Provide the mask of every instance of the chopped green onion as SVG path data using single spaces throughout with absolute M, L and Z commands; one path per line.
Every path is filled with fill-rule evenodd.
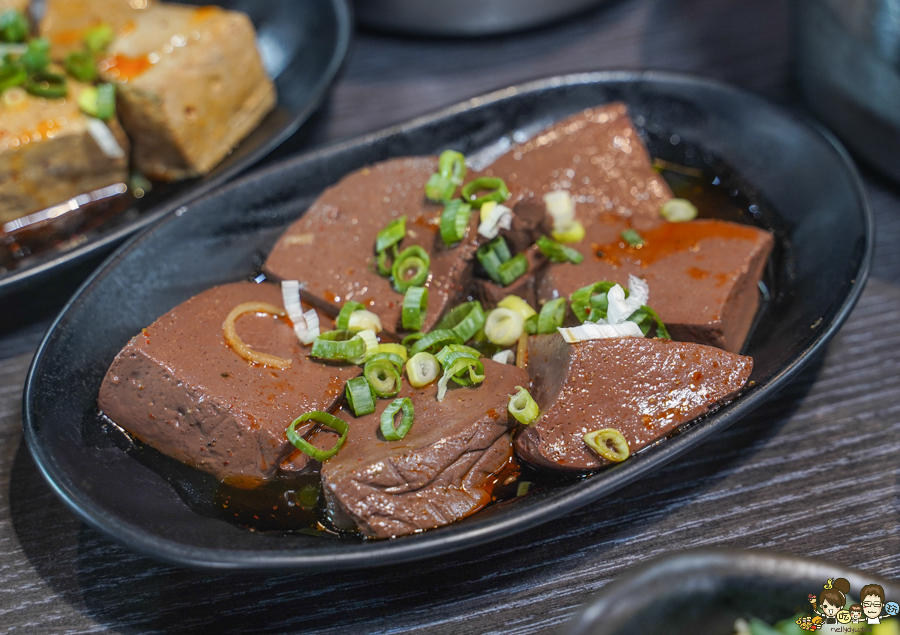
M 547 213 L 551 216 L 554 230 L 564 230 L 570 228 L 575 221 L 575 204 L 569 191 L 565 190 L 558 190 L 546 193 L 543 197 Z
M 407 217 L 404 215 L 392 221 L 383 229 L 377 234 L 375 248 L 376 255 L 382 252 L 388 248 L 398 244 L 402 241 L 406 234 L 406 221 Z
M 458 334 L 451 330 L 445 329 L 435 329 L 416 341 L 409 349 L 410 355 L 414 356 L 418 353 L 423 351 L 430 352 L 435 352 L 449 344 L 463 344 L 462 340 Z
M 417 341 L 425 337 L 426 334 L 421 332 L 414 332 L 404 337 L 401 342 L 401 345 L 407 349 L 411 348 Z
M 476 300 L 459 305 L 449 312 L 438 324 L 436 329 L 448 329 L 456 333 L 463 342 L 468 341 L 483 327 L 485 319 L 485 315 L 480 302 Z
M 541 236 L 536 243 L 541 252 L 553 262 L 558 263 L 569 262 L 575 264 L 579 264 L 584 260 L 584 256 L 576 250 L 551 239 L 545 236 Z
M 83 39 L 86 46 L 92 53 L 101 53 L 111 44 L 115 37 L 115 33 L 109 24 L 103 23 L 89 29 L 85 32 Z
M 348 330 L 349 328 L 350 315 L 356 311 L 364 309 L 364 305 L 355 301 L 347 301 L 342 307 L 335 321 L 335 325 L 338 330 Z
M 510 396 L 508 404 L 508 412 L 521 424 L 528 425 L 534 422 L 540 414 L 538 406 L 528 390 L 520 386 L 516 386 L 518 392 L 514 395 Z
M 404 330 L 415 331 L 421 330 L 427 310 L 428 300 L 428 289 L 424 287 L 412 286 L 407 289 L 402 306 L 401 321 Z
M 604 458 L 612 462 L 621 462 L 627 459 L 630 454 L 630 448 L 628 442 L 618 430 L 609 428 L 589 432 L 583 436 L 584 443 L 594 451 Z
M 439 381 L 437 399 L 439 401 L 443 401 L 450 379 L 454 380 L 457 384 L 465 386 L 473 385 L 482 382 L 485 378 L 483 365 L 481 361 L 467 357 L 462 357 L 456 359 L 449 368 L 445 369 L 444 373 Z
M 115 114 L 115 85 L 106 83 L 96 86 L 89 86 L 82 89 L 78 96 L 77 101 L 78 106 L 84 113 L 102 120 L 110 120 Z
M 680 198 L 673 198 L 664 203 L 660 210 L 660 214 L 670 222 L 686 222 L 694 220 L 698 215 L 698 209 L 691 202 L 686 199 Z
M 637 247 L 641 246 L 645 244 L 645 242 L 641 236 L 636 230 L 632 229 L 626 229 L 620 233 L 622 238 L 629 246 L 633 247 Z
M 311 357 L 333 361 L 343 361 L 355 364 L 360 364 L 365 360 L 368 352 L 372 349 L 371 343 L 368 339 L 368 333 L 373 339 L 375 334 L 371 331 L 361 331 L 356 333 L 346 330 L 337 330 L 321 333 L 314 342 L 310 353 Z M 377 339 L 375 339 L 375 349 L 377 352 Z
M 647 305 L 643 305 L 631 315 L 627 319 L 637 324 L 645 336 L 649 333 L 650 328 L 655 324 L 656 328 L 655 337 L 662 339 L 672 339 L 665 325 L 657 313 Z
M 537 334 L 548 334 L 557 332 L 557 329 L 563 325 L 566 311 L 566 298 L 562 297 L 546 302 L 543 306 L 537 320 L 536 331 Z
M 478 248 L 476 252 L 476 257 L 489 277 L 497 283 L 500 277 L 499 271 L 502 264 L 510 260 L 512 256 L 505 239 L 501 236 L 499 236 Z
M 510 196 L 510 192 L 504 181 L 500 178 L 496 177 L 480 177 L 464 185 L 461 192 L 463 200 L 471 204 L 474 208 L 479 209 L 485 203 L 491 201 L 498 203 L 504 203 Z M 482 192 L 486 192 L 480 196 L 477 195 Z
M 582 241 L 585 237 L 586 231 L 581 222 L 576 220 L 569 226 L 561 230 L 554 229 L 551 234 L 553 239 L 561 243 L 574 243 Z
M 381 415 L 380 420 L 380 427 L 382 434 L 387 441 L 395 441 L 403 439 L 409 431 L 414 421 L 414 412 L 411 400 L 408 397 L 397 399 L 390 404 Z M 394 428 L 394 418 L 397 413 L 402 411 L 400 424 Z
M 532 316 L 537 315 L 537 311 L 526 302 L 525 300 L 518 296 L 514 295 L 508 295 L 499 302 L 497 304 L 498 307 L 507 308 L 518 313 L 526 320 Z
M 520 314 L 509 309 L 500 307 L 495 309 L 488 313 L 484 329 L 485 334 L 489 341 L 502 347 L 507 347 L 512 345 L 517 342 L 524 332 L 524 320 Z
M 10 9 L 0 14 L 0 41 L 12 43 L 24 42 L 29 34 L 29 26 L 28 21 L 23 12 L 15 9 Z
M 401 358 L 400 366 L 407 361 L 408 353 L 406 346 L 402 344 L 390 343 L 383 343 L 379 345 L 377 353 L 382 354 L 386 353 L 395 355 Z
M 398 367 L 393 360 L 384 358 L 377 358 L 381 355 L 385 355 L 379 353 L 366 362 L 364 369 L 364 378 L 371 387 L 377 397 L 381 398 L 394 396 L 399 393 L 401 385 L 401 372 L 402 362 Z M 392 356 L 399 359 L 397 355 Z
M 519 497 L 525 496 L 528 492 L 532 483 L 528 481 L 520 481 L 517 486 L 517 491 L 516 496 Z
M 426 197 L 430 200 L 437 202 L 452 200 L 457 186 L 461 184 L 467 171 L 465 163 L 465 157 L 461 153 L 450 150 L 446 150 L 440 154 L 438 171 L 430 176 L 425 188 Z
M 9 88 L 24 85 L 28 79 L 27 71 L 20 64 L 13 62 L 0 65 L 0 92 Z
M 376 265 L 377 273 L 382 276 L 391 276 L 392 267 L 390 263 L 388 263 L 388 249 L 386 249 L 377 253 L 376 260 Z M 397 250 L 396 245 L 390 248 L 392 260 L 397 258 Z
M 294 446 L 315 460 L 323 462 L 336 455 L 346 441 L 349 429 L 349 425 L 344 421 L 326 412 L 318 411 L 312 411 L 297 418 L 287 427 L 286 436 Z M 296 433 L 296 425 L 310 420 L 335 430 L 340 436 L 334 447 L 329 450 L 320 450 Z
M 482 356 L 480 351 L 474 348 L 459 344 L 450 344 L 443 347 L 435 356 L 444 368 L 460 357 L 468 357 L 474 359 L 478 359 Z
M 383 330 L 382 324 L 378 315 L 373 312 L 364 309 L 360 309 L 351 313 L 349 318 L 348 329 L 352 331 L 370 330 L 377 334 Z
M 426 281 L 429 275 L 430 257 L 422 247 L 415 245 L 405 249 L 396 257 L 392 266 L 393 286 L 396 291 L 403 293 L 411 286 L 422 286 Z
M 25 53 L 21 55 L 18 61 L 32 74 L 43 72 L 49 63 L 49 59 L 50 42 L 45 38 L 33 38 L 28 43 L 28 47 Z
M 510 259 L 502 264 L 499 269 L 499 280 L 496 281 L 503 286 L 508 286 L 527 272 L 528 268 L 528 262 L 526 256 L 520 253 Z
M 375 392 L 365 376 L 361 376 L 349 380 L 346 385 L 346 396 L 348 404 L 355 417 L 359 417 L 375 412 Z
M 465 236 L 466 229 L 470 220 L 471 210 L 471 206 L 458 199 L 453 199 L 447 203 L 441 215 L 440 228 L 441 238 L 446 245 L 450 246 L 462 240 Z
M 393 352 L 386 352 L 380 350 L 383 345 L 379 345 L 379 351 L 374 354 L 366 360 L 366 366 L 371 362 L 384 360 L 390 362 L 399 370 L 401 370 L 406 360 L 398 354 Z M 404 350 L 404 356 L 406 353 L 405 348 Z
M 98 73 L 93 54 L 84 50 L 70 53 L 65 57 L 64 66 L 67 72 L 73 77 L 79 81 L 84 82 L 93 82 L 98 78 Z
M 48 98 L 58 98 L 65 97 L 68 92 L 67 80 L 65 76 L 53 73 L 41 71 L 32 74 L 25 86 L 27 92 L 36 96 Z
M 602 281 L 580 288 L 571 294 L 570 299 L 572 311 L 581 322 L 606 317 L 608 306 L 608 299 L 607 294 L 616 283 L 609 281 Z M 630 293 L 624 288 L 626 299 Z
M 406 369 L 409 382 L 414 388 L 421 388 L 429 384 L 435 380 L 440 372 L 441 366 L 435 356 L 427 352 L 422 351 L 412 356 L 406 363 Z

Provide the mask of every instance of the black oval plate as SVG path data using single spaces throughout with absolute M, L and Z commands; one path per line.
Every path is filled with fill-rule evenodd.
M 762 550 L 703 549 L 687 551 L 657 559 L 602 589 L 562 631 L 563 635 L 716 635 L 733 633 L 735 620 L 757 618 L 770 624 L 790 618 L 801 611 L 810 616 L 812 607 L 807 600 L 809 594 L 820 594 L 827 579 L 842 577 L 851 582 L 850 596 L 857 599 L 863 585 L 880 583 L 888 600 L 896 601 L 900 594 L 900 584 L 836 564 Z M 862 628 L 849 623 L 846 628 Z
M 600 73 L 554 78 L 500 91 L 388 130 L 290 160 L 244 178 L 187 206 L 125 245 L 98 270 L 63 311 L 41 345 L 27 380 L 24 399 L 25 438 L 37 464 L 54 491 L 84 520 L 135 550 L 176 563 L 213 568 L 358 568 L 425 557 L 496 539 L 557 517 L 608 494 L 660 466 L 746 415 L 781 388 L 837 331 L 861 293 L 871 262 L 872 222 L 860 180 L 847 155 L 833 139 L 756 96 L 710 81 L 657 73 Z M 108 442 L 99 444 L 81 425 L 91 417 L 103 375 L 120 348 L 144 326 L 189 297 L 213 285 L 246 278 L 261 263 L 281 232 L 328 186 L 350 171 L 395 156 L 436 153 L 449 146 L 471 154 L 515 130 L 534 129 L 584 108 L 617 100 L 626 101 L 636 125 L 649 140 L 652 153 L 666 151 L 674 137 L 728 163 L 779 214 L 786 228 L 777 272 L 781 292 L 765 313 L 746 350 L 755 357 L 754 384 L 743 396 L 674 436 L 593 477 L 542 488 L 525 497 L 490 507 L 451 526 L 393 540 L 361 542 L 334 541 L 301 534 L 282 536 L 250 532 L 192 511 L 163 478 Z
M 26 258 L 19 266 L 0 276 L 0 298 L 44 281 L 62 269 L 72 266 L 92 256 L 107 253 L 126 238 L 150 225 L 166 214 L 222 184 L 257 162 L 283 142 L 312 114 L 324 98 L 342 63 L 348 49 L 353 26 L 348 0 L 305 0 L 301 2 L 290 0 L 216 0 L 216 4 L 228 9 L 243 11 L 250 16 L 257 30 L 257 42 L 268 72 L 273 77 L 278 93 L 278 105 L 221 163 L 203 177 L 170 184 L 156 184 L 153 191 L 135 202 L 129 209 L 85 233 L 60 242 L 59 246 Z M 181 0 L 188 4 L 210 4 L 205 0 Z

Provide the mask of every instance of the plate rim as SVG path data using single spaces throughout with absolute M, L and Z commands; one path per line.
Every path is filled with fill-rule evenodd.
M 27 375 L 23 397 L 23 423 L 25 440 L 42 477 L 70 510 L 101 533 L 137 552 L 174 564 L 212 570 L 334 570 L 363 569 L 432 557 L 518 533 L 575 510 L 612 493 L 664 465 L 750 413 L 778 391 L 816 357 L 845 322 L 862 293 L 870 272 L 874 246 L 874 218 L 862 179 L 849 154 L 828 130 L 755 94 L 715 80 L 685 74 L 654 71 L 606 71 L 555 76 L 494 91 L 384 129 L 289 158 L 254 171 L 193 201 L 198 204 L 208 197 L 226 196 L 230 191 L 294 167 L 434 123 L 472 108 L 492 105 L 519 94 L 585 84 L 658 82 L 679 85 L 693 85 L 726 92 L 757 102 L 825 139 L 846 168 L 865 228 L 865 245 L 857 271 L 832 321 L 819 331 L 814 339 L 765 382 L 752 387 L 726 410 L 712 414 L 707 424 L 692 428 L 691 433 L 678 435 L 657 446 L 651 456 L 637 455 L 633 460 L 608 470 L 602 479 L 584 479 L 585 487 L 570 487 L 541 504 L 498 519 L 472 519 L 465 525 L 457 524 L 395 539 L 341 545 L 337 549 L 324 548 L 297 556 L 298 549 L 239 550 L 190 546 L 157 536 L 95 507 L 90 501 L 78 501 L 79 493 L 57 479 L 50 466 L 52 462 L 38 442 L 33 408 L 34 386 L 40 365 L 62 320 L 81 300 L 84 292 L 112 269 L 133 247 L 180 214 L 175 213 L 129 239 L 86 279 L 52 323 L 35 354 Z
M 250 153 L 245 161 L 224 171 L 213 179 L 150 208 L 131 223 L 127 223 L 106 234 L 102 234 L 95 240 L 90 240 L 47 261 L 20 271 L 15 269 L 6 274 L 0 275 L 0 298 L 22 291 L 54 272 L 72 267 L 86 260 L 96 253 L 109 252 L 111 248 L 142 232 L 172 212 L 222 187 L 249 170 L 281 145 L 307 121 L 323 102 L 345 61 L 351 42 L 354 25 L 354 15 L 349 0 L 320 0 L 332 6 L 337 22 L 337 37 L 334 50 L 325 71 L 316 84 L 312 99 L 292 120 L 289 125 Z

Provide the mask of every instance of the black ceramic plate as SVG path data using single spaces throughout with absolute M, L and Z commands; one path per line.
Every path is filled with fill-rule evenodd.
M 38 284 L 52 275 L 93 255 L 107 253 L 127 237 L 148 226 L 166 214 L 228 180 L 258 161 L 289 137 L 314 111 L 321 102 L 340 67 L 348 47 L 352 29 L 352 16 L 347 0 L 215 0 L 218 5 L 247 13 L 253 21 L 257 31 L 257 42 L 267 70 L 274 80 L 278 93 L 278 105 L 237 148 L 206 176 L 172 184 L 158 184 L 151 193 L 135 202 L 131 208 L 89 231 L 70 236 L 56 247 L 27 257 L 16 267 L 0 275 L 0 298 L 31 285 Z M 180 0 L 184 3 L 210 4 L 205 0 Z
M 690 551 L 656 560 L 603 589 L 563 631 L 564 635 L 726 635 L 733 633 L 735 620 L 757 618 L 770 624 L 790 618 L 801 612 L 811 616 L 808 594 L 821 594 L 825 580 L 842 577 L 851 582 L 850 596 L 857 600 L 861 587 L 867 584 L 880 584 L 885 591 L 886 601 L 899 601 L 900 585 L 863 572 L 816 560 L 763 551 L 717 550 Z M 847 623 L 847 628 L 861 626 Z
M 61 314 L 37 353 L 25 390 L 24 418 L 26 439 L 38 465 L 50 485 L 81 518 L 134 549 L 167 560 L 197 566 L 229 568 L 355 568 L 419 558 L 506 536 L 563 514 L 606 495 L 662 465 L 746 415 L 781 388 L 834 335 L 861 293 L 870 263 L 872 222 L 859 178 L 843 150 L 832 139 L 755 96 L 713 82 L 664 74 L 601 73 L 550 79 L 497 92 L 400 126 L 270 167 L 189 204 L 122 248 L 86 283 Z M 174 306 L 213 285 L 247 278 L 261 263 L 279 235 L 323 189 L 354 169 L 395 156 L 436 153 L 450 146 L 470 155 L 516 131 L 532 131 L 581 109 L 617 100 L 626 102 L 653 155 L 689 163 L 728 164 L 763 208 L 776 212 L 780 244 L 770 280 L 777 291 L 746 349 L 755 358 L 754 385 L 739 399 L 623 463 L 587 479 L 545 486 L 525 497 L 495 505 L 451 526 L 389 541 L 345 542 L 298 534 L 287 536 L 253 533 L 192 511 L 165 480 L 95 433 L 93 413 L 100 383 L 110 362 L 129 338 Z

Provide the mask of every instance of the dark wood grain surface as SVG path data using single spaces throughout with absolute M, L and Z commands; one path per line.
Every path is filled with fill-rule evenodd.
M 869 196 L 878 221 L 874 270 L 862 299 L 826 353 L 772 401 L 722 435 L 655 474 L 590 507 L 510 538 L 463 553 L 374 570 L 325 574 L 214 574 L 171 567 L 132 553 L 77 521 L 43 482 L 22 441 L 20 399 L 26 368 L 48 320 L 44 310 L 0 333 L 0 633 L 542 633 L 556 630 L 597 590 L 652 557 L 697 545 L 766 548 L 823 558 L 893 578 L 900 577 L 900 207 L 900 189 L 865 170 Z M 343 73 L 325 107 L 278 155 L 383 127 L 487 91 L 552 74 L 614 68 L 679 70 L 722 79 L 792 105 L 797 100 L 791 77 L 788 5 L 780 0 L 619 0 L 550 28 L 509 37 L 437 42 L 359 33 Z

